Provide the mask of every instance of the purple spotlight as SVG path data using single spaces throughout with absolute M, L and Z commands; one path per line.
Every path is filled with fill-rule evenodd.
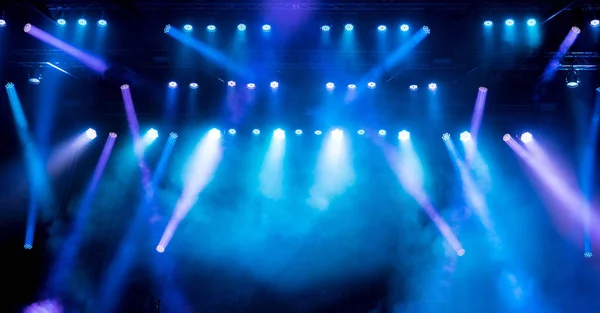
M 24 32 L 28 33 L 31 29 L 32 27 L 33 26 L 29 23 L 27 23 L 24 27 Z
M 129 85 L 127 84 L 123 84 L 120 88 L 122 89 L 120 90 L 125 90 L 129 89 Z
M 418 90 L 418 85 L 412 84 L 414 85 L 410 85 L 409 88 L 411 91 L 415 91 Z
M 117 134 L 114 132 L 110 132 L 109 135 L 111 138 L 117 138 Z
M 461 249 L 457 251 L 457 255 L 459 256 L 463 256 L 465 253 L 465 249 Z
M 274 81 L 270 83 L 270 87 L 273 89 L 277 89 L 279 87 L 279 83 L 276 81 Z
M 578 34 L 580 34 L 581 31 L 580 28 L 579 28 L 575 26 L 573 27 L 571 28 L 573 29 L 571 29 L 573 33 Z
M 512 138 L 510 134 L 505 134 L 503 137 L 503 141 L 508 142 Z
M 172 81 L 168 83 L 168 87 L 172 89 L 178 88 L 176 87 L 178 86 L 177 83 L 175 81 Z
M 522 134 L 520 138 L 523 143 L 528 143 L 532 141 L 533 139 L 532 133 L 526 132 Z
M 329 81 L 326 85 L 326 88 L 329 90 L 333 90 L 335 87 L 334 83 L 330 82 Z
M 91 139 L 92 140 L 96 138 L 97 136 L 97 134 L 95 130 L 91 128 L 90 127 L 87 131 L 86 129 L 86 134 L 87 138 Z
M 236 82 L 234 81 L 229 81 L 228 84 L 229 87 L 235 87 L 236 86 Z
M 489 90 L 485 87 L 480 87 L 479 90 L 481 92 L 486 92 Z

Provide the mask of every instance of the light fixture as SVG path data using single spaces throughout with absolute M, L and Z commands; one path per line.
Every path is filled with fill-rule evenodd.
M 412 85 L 410 85 L 409 88 L 411 91 L 414 91 L 418 90 L 418 85 L 414 84 Z
M 87 24 L 87 22 L 84 18 L 80 18 L 78 21 L 78 24 L 83 27 L 84 26 L 88 25 Z
M 376 83 L 374 82 L 368 82 L 367 87 L 370 89 L 375 89 L 376 87 Z
M 229 87 L 234 87 L 236 86 L 236 82 L 231 80 L 232 81 L 228 81 L 228 83 L 227 83 Z
M 242 23 L 240 25 L 239 23 L 237 27 L 238 31 L 242 31 L 242 32 L 246 30 L 246 25 Z
M 590 26 L 595 28 L 599 26 L 600 26 L 600 20 L 595 18 L 590 21 Z
M 41 83 L 42 77 L 39 68 L 34 68 L 31 73 L 30 73 L 28 78 L 28 82 L 33 85 L 37 85 Z
M 177 88 L 178 84 L 174 81 L 172 81 L 168 83 L 168 87 L 172 89 Z
M 215 32 L 217 28 L 216 27 L 215 25 L 208 25 L 206 28 L 208 32 Z
M 330 31 L 331 27 L 328 25 L 323 25 L 321 28 L 322 31 L 326 32 Z
M 57 21 L 57 25 L 62 26 L 66 26 L 67 22 L 64 18 L 59 18 Z
M 510 27 L 513 26 L 514 26 L 515 22 L 513 19 L 508 19 L 505 21 L 505 25 Z
M 355 27 L 351 24 L 346 24 L 345 26 L 345 30 L 348 31 L 352 31 L 354 28 Z
M 566 86 L 569 88 L 576 88 L 578 87 L 580 82 L 579 75 L 576 70 L 570 70 L 572 71 L 568 71 L 566 77 Z
M 436 91 L 437 89 L 437 84 L 435 83 L 431 83 L 428 85 L 428 89 L 431 91 Z
M 537 23 L 538 22 L 534 19 L 528 19 L 527 21 L 527 25 L 531 27 L 536 25 Z
M 379 25 L 377 28 L 378 31 L 381 32 L 385 32 L 387 29 L 388 28 L 384 25 Z
M 400 26 L 400 30 L 403 32 L 407 32 L 410 28 L 408 24 L 403 24 Z
M 489 28 L 493 26 L 493 22 L 491 20 L 487 20 L 483 22 L 483 26 L 487 28 Z
M 184 31 L 187 32 L 191 32 L 193 30 L 193 26 L 191 24 L 187 24 L 183 26 Z
M 257 86 L 253 83 L 249 83 L 248 82 L 247 87 L 249 90 L 254 90 L 256 87 Z
M 198 83 L 192 82 L 189 84 L 189 88 L 192 89 L 198 89 L 199 87 Z
M 263 25 L 262 28 L 263 32 L 270 32 L 271 30 L 271 25 L 267 24 Z

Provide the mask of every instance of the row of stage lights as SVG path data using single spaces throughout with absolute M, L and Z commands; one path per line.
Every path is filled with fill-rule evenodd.
M 145 139 L 154 140 L 158 138 L 159 134 L 157 130 L 152 128 L 146 132 Z M 286 133 L 284 129 L 279 128 L 273 131 L 273 138 L 282 139 L 286 137 Z M 459 138 L 462 142 L 468 142 L 472 140 L 472 135 L 467 131 L 460 133 Z M 222 131 L 216 128 L 214 128 L 209 131 L 208 135 L 213 138 L 222 138 Z M 519 137 L 522 142 L 527 143 L 533 141 L 532 133 L 526 132 Z M 410 139 L 410 132 L 403 130 L 398 133 L 398 140 L 405 141 Z M 332 138 L 337 139 L 343 138 L 344 134 L 342 130 L 335 128 L 331 133 Z M 90 128 L 86 132 L 86 136 L 90 139 L 94 139 L 97 137 L 97 133 L 94 129 Z M 384 137 L 388 135 L 387 130 L 382 129 L 377 132 L 379 136 Z M 227 131 L 228 135 L 233 136 L 237 135 L 237 130 L 232 128 Z M 444 133 L 442 136 L 443 141 L 450 140 L 451 136 L 449 133 Z M 257 136 L 261 134 L 261 132 L 258 128 L 251 131 L 253 135 Z M 367 133 L 365 129 L 359 129 L 356 133 L 361 136 Z M 297 129 L 293 132 L 297 136 L 303 135 L 303 130 Z M 513 137 L 509 134 L 507 134 L 503 136 L 503 141 L 508 141 Z M 323 135 L 323 131 L 315 129 L 314 134 L 318 136 Z M 169 136 L 171 138 L 178 138 L 178 133 L 171 132 Z M 115 139 L 118 135 L 112 131 L 109 135 Z
M 108 21 L 103 18 L 102 18 L 98 20 L 96 24 L 100 27 L 107 27 L 108 25 Z M 77 23 L 80 27 L 84 27 L 88 25 L 88 21 L 83 18 L 77 19 Z M 56 20 L 56 24 L 60 26 L 66 26 L 67 24 L 67 20 L 61 17 L 62 18 L 60 18 Z M 7 24 L 6 20 L 2 18 L 1 20 L 0 18 L 0 27 L 5 27 L 8 25 Z
M 333 26 L 328 24 L 320 26 L 321 31 L 328 32 L 332 30 Z M 243 32 L 247 30 L 247 25 L 242 23 L 237 25 L 237 31 Z M 182 29 L 187 32 L 192 32 L 194 29 L 193 25 L 189 24 L 185 24 Z M 217 32 L 217 27 L 213 24 L 206 26 L 206 31 L 211 32 Z M 405 32 L 410 31 L 410 26 L 407 24 L 403 24 L 399 26 L 400 31 Z M 264 24 L 261 28 L 263 32 L 269 32 L 272 30 L 272 26 L 269 24 Z M 380 32 L 386 32 L 389 28 L 385 25 L 378 25 L 376 29 Z M 355 27 L 349 23 L 344 25 L 344 31 L 353 31 Z M 165 32 L 168 32 L 171 26 L 167 25 L 165 28 Z
M 437 83 L 428 83 L 427 88 L 431 91 L 437 91 Z M 329 82 L 324 85 L 327 90 L 334 90 L 336 86 L 333 82 Z M 168 82 L 168 87 L 172 89 L 176 89 L 178 87 L 178 83 L 174 81 Z M 274 81 L 269 84 L 271 89 L 279 89 L 279 82 Z M 375 89 L 377 85 L 375 82 L 368 82 L 366 85 L 368 89 Z M 252 90 L 256 89 L 256 83 L 249 83 L 245 85 L 247 89 Z M 189 89 L 198 89 L 200 84 L 193 82 L 189 84 Z M 357 90 L 357 84 L 348 84 L 347 87 L 348 90 Z M 412 92 L 418 90 L 419 86 L 415 84 L 413 84 L 408 87 Z M 234 81 L 228 81 L 228 87 L 236 87 L 237 83 Z
M 505 26 L 512 27 L 516 25 L 516 21 L 513 19 L 506 19 L 504 22 Z M 589 21 L 589 23 L 591 27 L 599 27 L 600 25 L 600 20 L 599 20 L 595 18 Z M 531 18 L 526 21 L 526 25 L 530 27 L 533 27 L 537 25 L 537 23 L 536 19 Z M 494 23 L 492 20 L 487 20 L 483 22 L 483 26 L 487 28 L 489 28 L 493 27 Z

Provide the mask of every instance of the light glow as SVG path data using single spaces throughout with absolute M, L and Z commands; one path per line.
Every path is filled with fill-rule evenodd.
M 90 127 L 87 131 L 86 129 L 86 134 L 87 138 L 91 139 L 92 140 L 96 138 L 97 136 L 97 134 L 95 130 L 91 128 Z
M 280 128 L 279 128 L 275 130 L 273 134 L 274 138 L 279 139 L 284 139 L 285 137 L 285 131 Z
M 410 139 L 410 133 L 408 131 L 404 130 L 402 130 L 398 135 L 398 139 L 402 141 L 405 141 Z
M 528 143 L 532 141 L 533 139 L 532 133 L 526 132 L 522 134 L 520 138 L 523 143 Z

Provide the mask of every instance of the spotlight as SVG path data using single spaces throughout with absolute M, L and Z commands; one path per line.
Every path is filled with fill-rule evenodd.
M 322 31 L 326 32 L 330 31 L 331 27 L 328 25 L 323 25 L 321 28 Z
M 352 31 L 354 28 L 355 27 L 351 24 L 346 24 L 345 26 L 345 30 L 348 31 Z
M 512 139 L 510 138 L 512 138 L 510 134 L 505 134 L 503 137 L 503 141 L 507 142 L 508 141 Z
M 198 83 L 193 82 L 189 84 L 189 88 L 192 89 L 198 89 L 199 87 Z
M 153 128 L 152 128 L 148 130 L 146 134 L 148 138 L 148 139 L 153 140 L 157 139 L 159 136 L 159 134 L 157 130 Z
M 164 33 L 166 33 L 166 34 L 170 32 L 171 28 L 171 25 L 169 24 L 167 24 L 164 29 Z
M 298 135 L 302 135 L 303 133 L 304 132 L 300 129 L 296 129 L 298 130 L 295 130 L 295 134 Z
M 483 22 L 483 26 L 487 28 L 489 28 L 493 26 L 493 22 L 491 20 L 487 20 Z
M 117 138 L 117 134 L 114 132 L 110 132 L 109 135 L 111 138 Z
M 67 22 L 64 18 L 60 18 L 57 20 L 57 24 L 60 26 L 64 26 L 68 23 Z
M 156 247 L 156 251 L 159 253 L 163 253 L 165 250 L 165 248 L 161 245 L 159 245 Z
M 400 30 L 404 32 L 407 32 L 410 28 L 409 29 L 409 25 L 406 24 L 402 24 L 400 27 Z
M 326 85 L 326 89 L 331 90 L 333 90 L 335 87 L 334 83 L 330 82 L 329 81 Z
M 243 24 L 238 24 L 237 29 L 239 30 L 237 31 L 242 31 L 242 32 L 246 30 L 246 25 L 242 23 Z
M 515 22 L 513 19 L 508 19 L 505 21 L 505 25 L 511 27 L 509 26 L 514 26 Z
M 210 137 L 211 138 L 216 139 L 221 137 L 221 131 L 218 129 L 214 128 L 210 130 L 208 134 Z
M 208 25 L 206 28 L 208 32 L 215 32 L 216 30 L 216 26 L 214 25 Z
M 569 88 L 576 88 L 578 87 L 580 82 L 579 75 L 577 72 L 578 71 L 568 71 L 566 77 L 566 86 Z
M 91 128 L 90 127 L 87 131 L 86 129 L 86 137 L 93 140 L 94 139 L 97 137 L 97 134 L 95 130 Z
M 316 130 L 314 133 L 314 134 L 319 136 L 322 135 L 322 131 L 320 130 Z
M 0 18 L 0 26 L 1 28 L 6 27 L 7 24 L 5 19 L 4 18 Z
M 274 81 L 270 83 L 270 87 L 273 89 L 277 89 L 279 87 L 279 83 L 276 81 Z
M 270 32 L 271 30 L 271 25 L 267 24 L 263 25 L 262 28 L 263 32 Z
M 174 139 L 178 138 L 178 134 L 174 132 L 171 132 L 169 136 Z
M 465 253 L 465 249 L 461 249 L 457 251 L 457 255 L 459 256 L 463 256 Z
M 538 22 L 534 19 L 528 19 L 527 21 L 527 25 L 531 27 L 536 25 L 537 23 Z
M 105 19 L 100 19 L 97 21 L 97 25 L 100 27 L 106 27 L 108 23 L 107 22 Z
M 349 90 L 356 90 L 356 85 L 354 84 L 349 84 L 348 87 Z
M 430 34 L 430 28 L 427 26 L 423 26 L 422 29 L 426 34 Z
M 85 26 L 87 25 L 87 21 L 84 19 L 82 18 L 78 20 L 78 24 L 81 26 Z
M 471 140 L 471 134 L 469 132 L 465 131 L 461 133 L 459 139 L 463 142 L 467 142 Z
M 410 84 L 409 88 L 411 91 L 415 91 L 418 90 L 418 85 L 413 85 L 415 84 L 411 85 Z
M 410 139 L 410 133 L 408 131 L 404 130 L 402 130 L 398 135 L 398 139 L 402 141 L 405 141 Z
M 32 248 L 32 245 L 30 244 L 25 244 L 24 247 L 24 249 L 29 250 L 33 249 Z M 1 25 L 1 21 L 0 19 L 0 23 Z
M 253 90 L 257 87 L 256 86 L 254 83 L 248 83 L 247 86 L 248 89 Z
M 575 26 L 573 28 L 572 26 L 571 32 L 572 30 L 575 34 L 579 34 L 581 32 L 580 28 L 579 28 Z
M 600 20 L 596 19 L 594 19 L 590 21 L 590 26 L 592 27 L 596 27 L 600 26 Z
M 332 138 L 334 139 L 338 139 L 338 140 L 343 138 L 343 131 L 339 129 L 336 129 L 332 131 Z
M 428 85 L 428 89 L 431 91 L 436 91 L 437 89 L 437 84 L 435 83 L 431 83 Z
M 41 83 L 42 77 L 42 76 L 38 68 L 35 68 L 29 76 L 28 81 L 29 83 L 33 85 L 37 85 Z
M 191 24 L 187 24 L 183 26 L 184 31 L 187 32 L 191 32 L 193 30 L 193 26 Z
M 234 81 L 228 81 L 228 86 L 230 87 L 234 87 L 236 86 L 236 82 Z
M 229 135 L 236 135 L 237 131 L 236 130 L 232 128 L 233 129 L 229 129 L 228 131 Z
M 585 252 L 584 255 L 585 258 L 591 258 L 593 256 L 592 252 Z
M 385 32 L 387 29 L 388 28 L 384 25 L 379 25 L 377 28 L 378 31 L 381 32 Z
M 484 93 L 488 91 L 489 90 L 485 87 L 479 87 L 479 91 Z
M 381 129 L 381 130 L 378 131 L 378 134 L 381 136 L 385 136 L 387 134 L 386 130 Z
M 442 139 L 445 141 L 449 140 L 450 139 L 450 135 L 449 133 L 445 133 L 442 135 Z
M 285 138 L 285 131 L 280 128 L 279 128 L 275 130 L 273 134 L 276 139 L 281 139 Z
M 528 143 L 532 141 L 533 139 L 532 133 L 526 132 L 522 134 L 520 138 L 523 143 Z
M 376 85 L 376 83 L 374 82 L 368 82 L 367 87 L 370 89 L 375 89 Z
M 365 130 L 361 129 L 360 128 L 357 132 L 358 135 L 364 135 L 365 134 Z
M 168 83 L 168 87 L 172 89 L 178 88 L 176 87 L 178 86 L 177 83 L 175 81 L 172 81 Z
M 251 132 L 255 135 L 259 135 L 260 134 L 260 130 L 259 129 L 255 129 Z
M 123 84 L 120 88 L 122 89 L 120 90 L 125 90 L 129 89 L 129 85 L 127 84 Z

